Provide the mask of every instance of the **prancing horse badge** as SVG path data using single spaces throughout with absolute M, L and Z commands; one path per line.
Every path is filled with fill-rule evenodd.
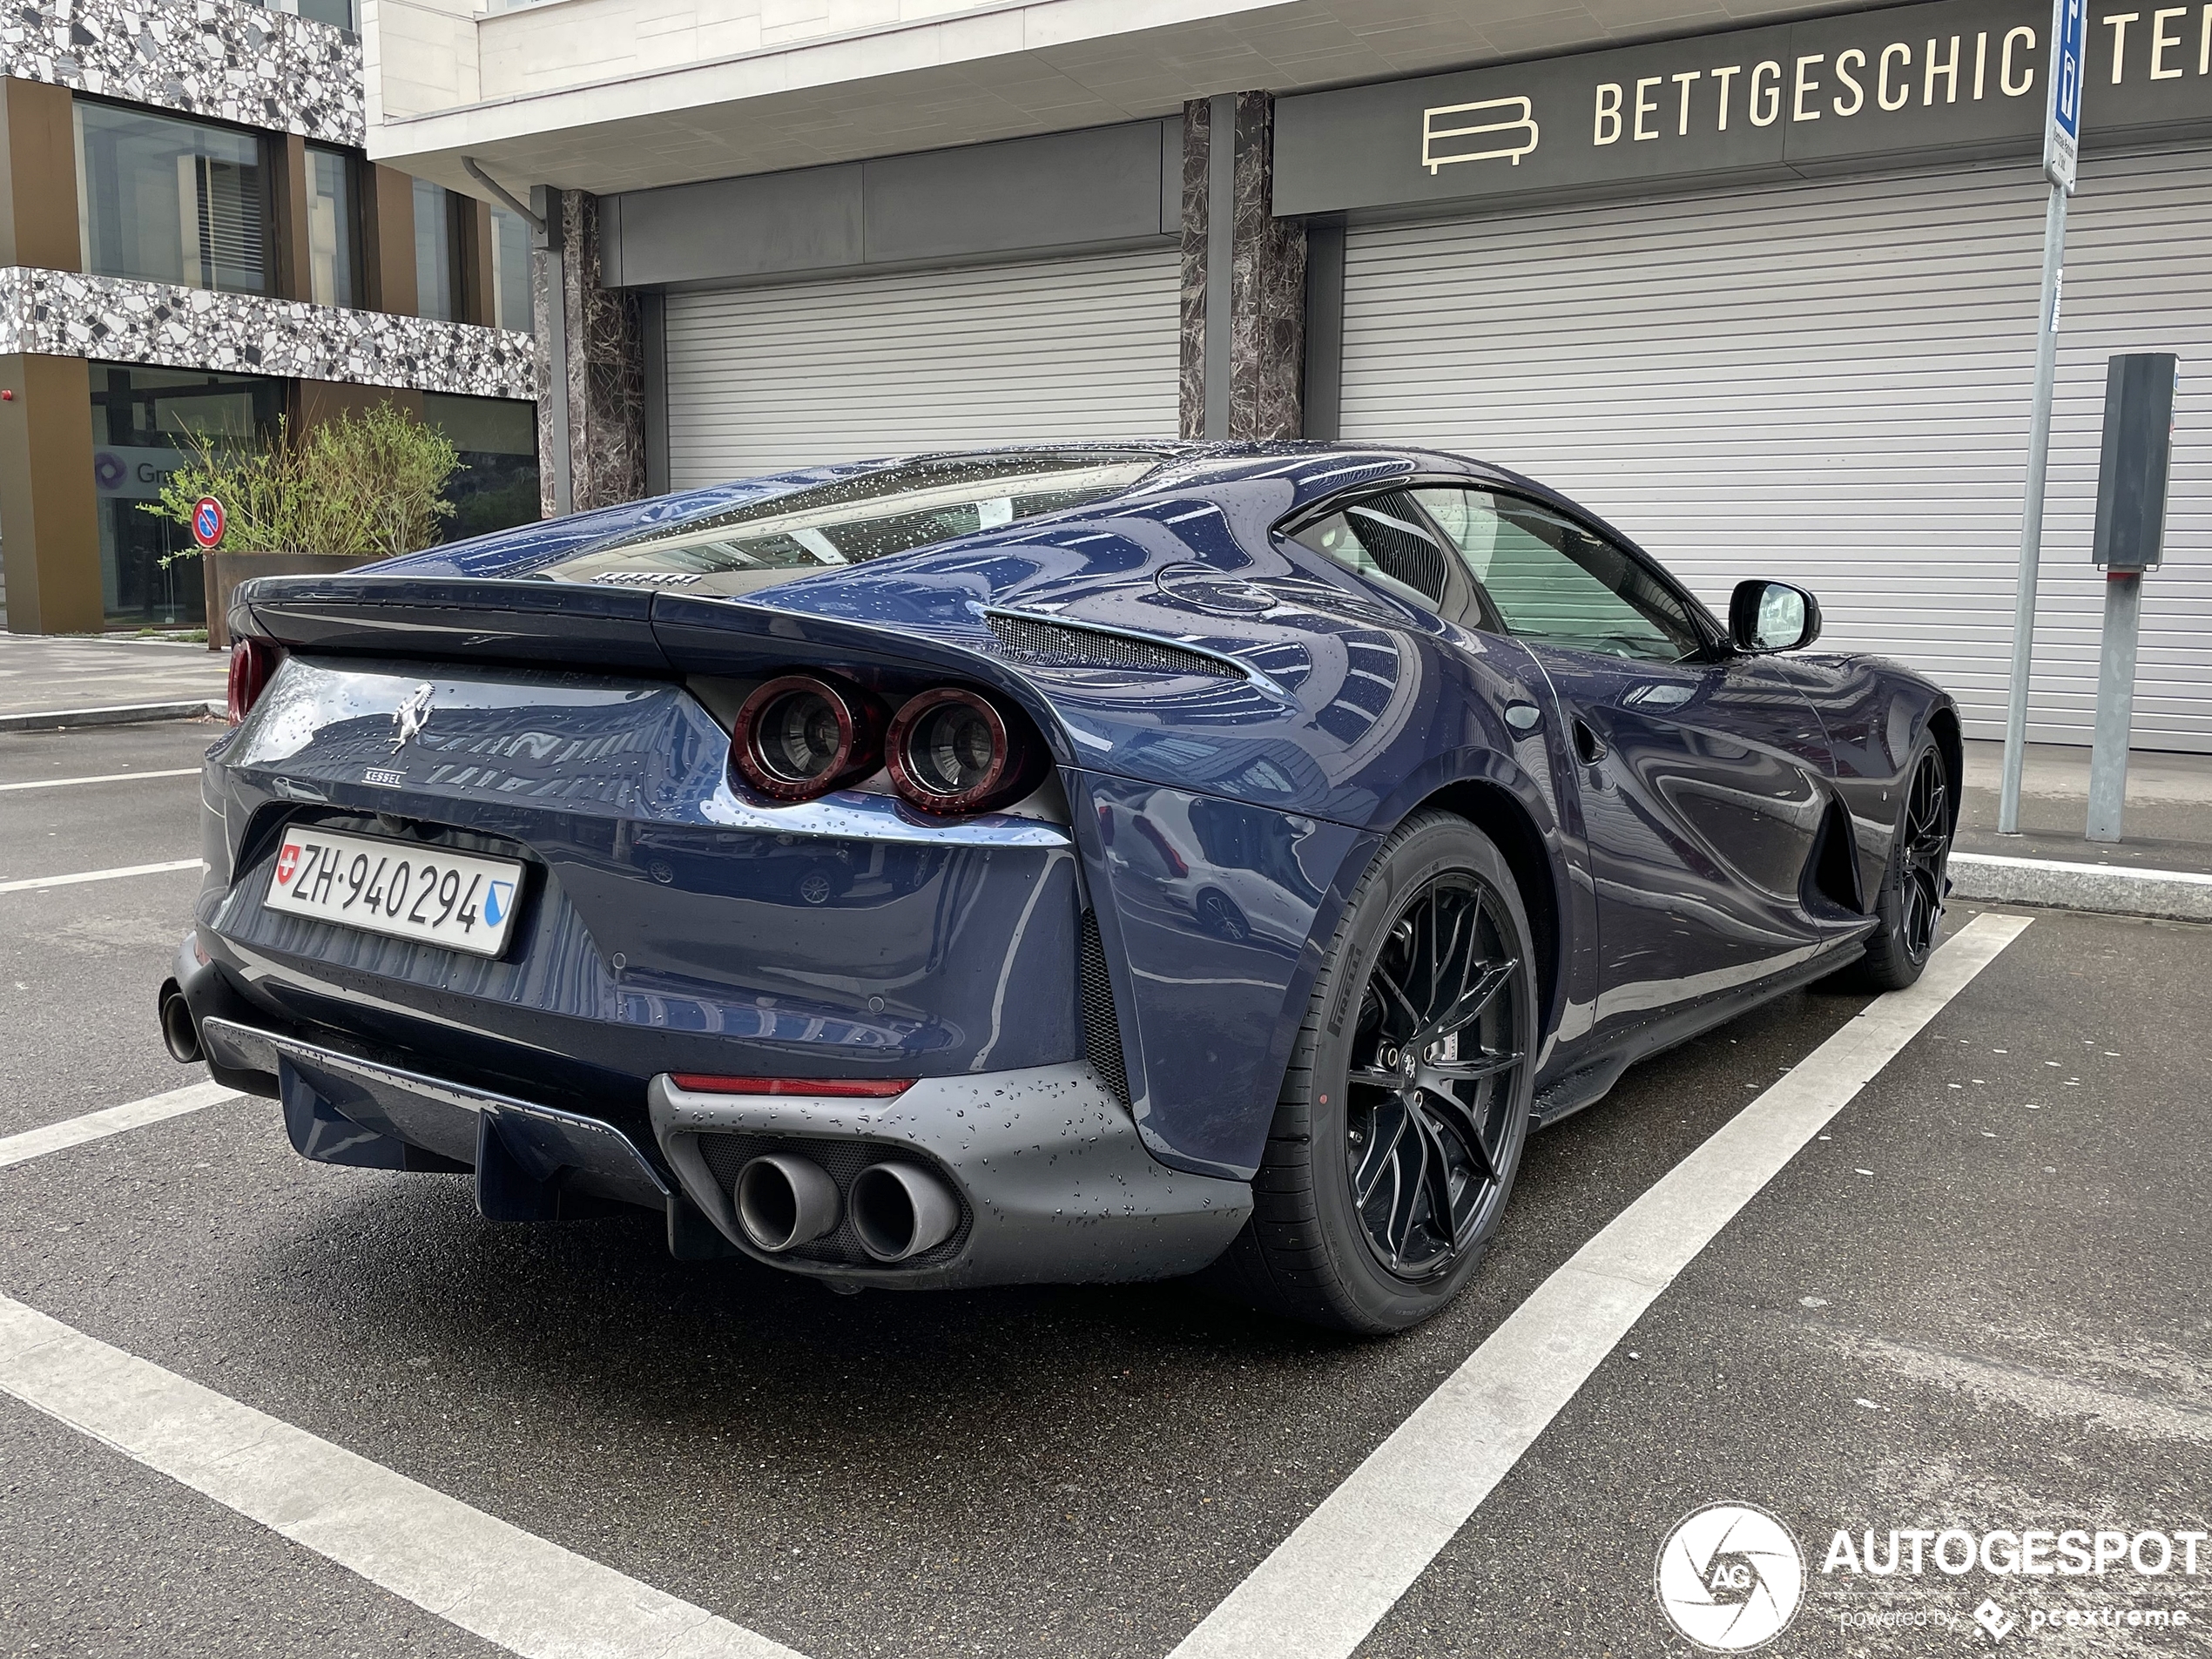
M 426 683 L 417 685 L 395 711 L 391 718 L 397 734 L 388 745 L 395 753 L 417 736 L 425 727 L 432 711 L 434 686 Z

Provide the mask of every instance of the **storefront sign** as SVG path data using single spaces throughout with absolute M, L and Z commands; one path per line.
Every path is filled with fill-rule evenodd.
M 168 474 L 185 465 L 191 458 L 184 452 L 173 448 L 107 445 L 96 448 L 93 462 L 96 495 L 138 501 L 158 499 Z
M 2051 109 L 2052 12 L 2044 0 L 1941 1 L 1283 98 L 1276 108 L 1273 211 L 1296 215 L 1656 186 L 1703 179 L 1819 173 L 1933 155 L 2033 157 Z M 2212 130 L 2212 5 L 2121 2 L 2085 8 L 2087 79 L 2072 118 L 2096 140 Z

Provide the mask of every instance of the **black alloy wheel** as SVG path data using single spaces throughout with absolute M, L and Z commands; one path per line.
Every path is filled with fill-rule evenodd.
M 1899 856 L 1902 941 L 1908 954 L 1923 964 L 1933 948 L 1940 921 L 1951 838 L 1949 796 L 1941 756 L 1932 747 L 1919 759 L 1908 790 L 1901 828 Z
M 1867 941 L 1864 955 L 1828 981 L 1840 990 L 1885 992 L 1905 988 L 1917 981 L 1935 948 L 1941 926 L 1954 820 L 1954 802 L 1947 763 L 1932 738 L 1923 735 L 1913 754 L 1883 885 L 1876 897 L 1875 912 L 1880 924 Z
M 1504 1215 L 1530 1122 L 1539 1005 L 1531 928 L 1517 884 L 1495 845 L 1472 823 L 1454 814 L 1426 809 L 1388 836 L 1338 921 L 1297 1035 L 1254 1188 L 1254 1211 L 1242 1234 L 1209 1275 L 1220 1286 L 1271 1312 L 1364 1335 L 1408 1329 L 1446 1306 L 1474 1271 Z
M 1368 1244 L 1386 1271 L 1417 1283 L 1449 1269 L 1501 1193 L 1500 1168 L 1514 1071 L 1526 1062 L 1525 1012 L 1520 1006 L 1521 962 L 1511 952 L 1493 892 L 1470 870 L 1436 875 L 1404 900 L 1367 974 L 1345 1083 L 1348 1105 L 1345 1141 L 1346 1175 Z

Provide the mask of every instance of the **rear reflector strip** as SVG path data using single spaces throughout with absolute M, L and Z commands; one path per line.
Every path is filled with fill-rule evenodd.
M 913 1079 L 848 1079 L 740 1077 L 671 1073 L 671 1079 L 678 1088 L 691 1092 L 732 1095 L 880 1098 L 898 1096 L 913 1085 Z

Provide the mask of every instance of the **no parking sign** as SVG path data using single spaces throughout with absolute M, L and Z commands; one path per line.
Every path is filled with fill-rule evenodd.
M 215 548 L 221 541 L 226 527 L 226 514 L 222 503 L 213 496 L 202 496 L 195 503 L 191 523 L 192 534 L 197 544 L 204 550 Z

